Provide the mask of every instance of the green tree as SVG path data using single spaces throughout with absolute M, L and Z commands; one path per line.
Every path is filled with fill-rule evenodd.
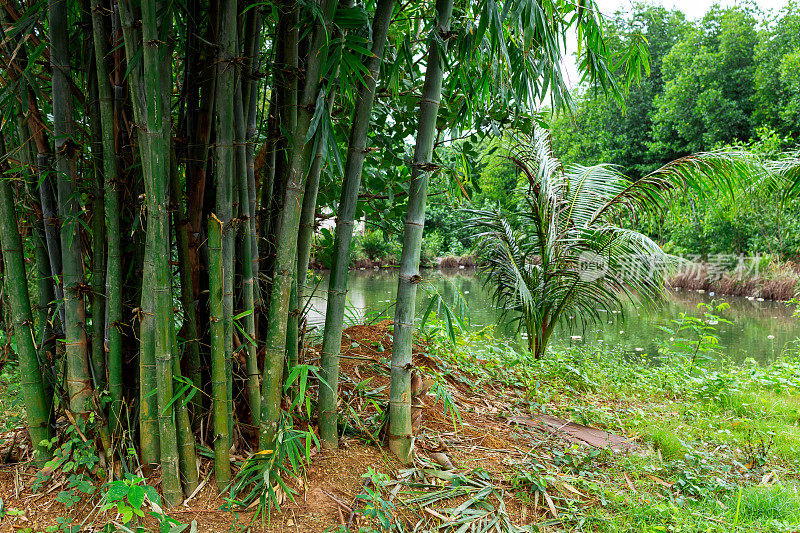
M 607 319 L 600 310 L 621 309 L 623 298 L 650 300 L 657 297 L 662 289 L 663 273 L 668 265 L 667 257 L 656 243 L 641 233 L 614 225 L 615 218 L 628 209 L 656 210 L 665 203 L 665 192 L 671 185 L 661 173 L 651 174 L 634 182 L 608 165 L 564 167 L 552 153 L 548 136 L 542 134 L 530 140 L 517 140 L 510 148 L 510 157 L 527 179 L 517 190 L 522 202 L 513 210 L 472 210 L 471 226 L 479 233 L 481 255 L 485 261 L 483 269 L 498 307 L 505 310 L 526 334 L 529 351 L 538 359 L 544 355 L 554 329 L 569 315 L 576 319 L 565 323 L 587 325 Z
M 714 8 L 677 43 L 664 58 L 662 68 L 665 83 L 664 92 L 655 98 L 652 150 L 668 160 L 709 149 L 721 144 L 749 140 L 753 133 L 755 50 L 758 39 L 755 15 L 744 8 L 735 7 L 726 9 Z

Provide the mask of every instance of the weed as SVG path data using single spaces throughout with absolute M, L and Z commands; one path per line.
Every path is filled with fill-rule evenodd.
M 79 421 L 80 426 L 70 425 L 65 428 L 65 443 L 55 448 L 59 437 L 54 437 L 48 442 L 41 443 L 54 450 L 52 459 L 46 462 L 43 468 L 37 472 L 32 488 L 35 493 L 42 488 L 45 483 L 60 475 L 66 478 L 63 489 L 56 495 L 56 501 L 63 503 L 66 508 L 70 508 L 80 501 L 83 495 L 92 495 L 95 491 L 95 482 L 104 478 L 104 472 L 98 468 L 99 460 L 93 441 L 86 439 L 84 435 L 85 425 Z
M 114 509 L 120 515 L 123 525 L 127 525 L 137 518 L 145 518 L 144 504 L 148 503 L 152 510 L 149 514 L 158 521 L 161 533 L 179 533 L 189 527 L 165 515 L 160 506 L 160 498 L 156 490 L 145 482 L 144 478 L 134 476 L 127 472 L 123 479 L 107 483 L 104 487 L 103 503 L 102 510 L 106 511 Z
M 645 438 L 651 442 L 656 450 L 660 452 L 662 458 L 669 460 L 674 460 L 682 458 L 686 454 L 688 450 L 684 443 L 670 430 L 662 427 L 652 427 L 646 435 Z
M 742 462 L 746 468 L 761 468 L 767 464 L 774 444 L 774 435 L 769 435 L 757 434 L 751 431 L 748 436 L 742 447 Z
M 364 503 L 364 507 L 357 507 L 355 511 L 370 520 L 376 521 L 380 526 L 382 531 L 406 531 L 396 514 L 396 506 L 390 501 L 385 499 L 383 495 L 389 492 L 387 486 L 389 479 L 387 475 L 373 469 L 369 468 L 368 472 L 361 476 L 367 480 L 364 485 L 362 493 L 356 498 Z
M 591 477 L 596 470 L 598 466 L 608 460 L 611 454 L 608 450 L 580 445 L 573 445 L 563 450 L 553 450 L 553 464 L 560 467 L 571 474 L 583 477 Z
M 741 517 L 752 520 L 761 520 L 765 519 L 789 522 L 800 523 L 800 492 L 796 485 L 781 486 L 777 484 L 769 487 L 761 486 L 753 486 L 744 488 L 741 492 L 740 500 L 735 507 L 739 508 Z

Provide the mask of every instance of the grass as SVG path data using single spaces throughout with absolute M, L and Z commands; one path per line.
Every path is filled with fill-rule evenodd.
M 736 499 L 736 506 L 742 519 L 755 521 L 762 520 L 773 520 L 789 522 L 800 524 L 800 492 L 795 484 L 790 484 L 785 486 L 777 485 L 768 487 L 756 486 L 743 489 L 740 498 L 732 498 L 727 502 L 732 505 Z
M 553 351 L 538 361 L 508 345 L 499 345 L 489 330 L 461 337 L 455 349 L 443 346 L 435 351 L 445 362 L 476 377 L 475 391 L 484 383 L 501 383 L 526 389 L 530 411 L 549 413 L 637 439 L 645 445 L 641 452 L 615 456 L 584 467 L 581 471 L 567 470 L 557 462 L 547 464 L 547 474 L 572 484 L 588 496 L 588 500 L 556 503 L 570 511 L 551 521 L 546 531 L 649 532 L 800 532 L 800 353 L 788 352 L 766 368 L 750 360 L 742 364 L 725 363 L 693 364 L 683 355 L 664 350 L 658 361 L 605 346 L 585 346 Z
M 498 495 L 505 491 L 530 506 L 539 501 L 539 527 L 529 531 L 576 531 L 616 533 L 695 532 L 800 532 L 800 353 L 787 352 L 774 363 L 763 367 L 750 360 L 744 363 L 691 364 L 684 356 L 664 350 L 658 361 L 617 348 L 584 346 L 554 351 L 539 361 L 493 338 L 491 330 L 459 335 L 454 346 L 444 329 L 434 323 L 426 330 L 430 355 L 441 363 L 433 394 L 455 406 L 446 378 L 449 372 L 473 391 L 502 396 L 511 390 L 519 401 L 507 409 L 552 414 L 639 440 L 643 447 L 629 454 L 595 454 L 579 445 L 557 449 L 531 449 L 523 462 L 503 461 L 503 472 L 490 480 Z M 8 365 L 0 377 L 0 409 L 11 413 L 19 399 L 18 374 Z M 552 497 L 559 511 L 558 518 L 547 516 L 540 497 L 542 490 Z M 562 489 L 567 483 L 583 496 Z M 460 424 L 453 420 L 455 434 Z
M 648 429 L 651 429 L 643 435 L 645 441 L 650 442 L 653 446 L 664 459 L 679 459 L 685 456 L 688 451 L 688 449 L 675 433 L 674 430 L 659 425 Z

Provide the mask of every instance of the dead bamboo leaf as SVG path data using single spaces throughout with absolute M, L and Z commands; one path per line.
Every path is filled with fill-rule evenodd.
M 564 482 L 563 481 L 562 486 L 570 492 L 577 495 L 581 497 L 585 497 L 586 496 L 569 483 Z
M 558 518 L 558 512 L 551 498 L 547 492 L 542 492 L 543 495 L 554 518 Z
M 427 507 L 423 507 L 424 511 L 441 520 L 444 522 L 451 523 L 452 521 L 451 519 L 434 510 Z
M 637 492 L 627 472 L 624 472 L 624 477 L 627 484 L 631 491 L 635 494 L 637 493 Z
M 650 474 L 646 474 L 646 476 L 660 485 L 669 488 L 670 488 L 675 484 L 666 481 L 656 476 Z

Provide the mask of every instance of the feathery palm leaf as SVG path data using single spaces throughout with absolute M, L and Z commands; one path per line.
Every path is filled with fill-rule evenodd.
M 622 310 L 622 299 L 650 301 L 660 295 L 663 285 L 663 274 L 672 262 L 656 243 L 641 233 L 616 226 L 613 219 L 629 210 L 656 210 L 666 205 L 666 194 L 673 185 L 666 174 L 655 173 L 633 182 L 610 165 L 564 167 L 552 152 L 548 135 L 541 134 L 529 140 L 518 138 L 510 147 L 510 159 L 527 179 L 527 185 L 520 190 L 519 207 L 513 212 L 471 210 L 471 226 L 477 230 L 487 283 L 492 285 L 495 302 L 527 332 L 529 349 L 537 358 L 542 355 L 556 326 L 567 316 L 576 318 L 569 325 L 587 326 L 605 319 L 602 313 L 613 309 Z

